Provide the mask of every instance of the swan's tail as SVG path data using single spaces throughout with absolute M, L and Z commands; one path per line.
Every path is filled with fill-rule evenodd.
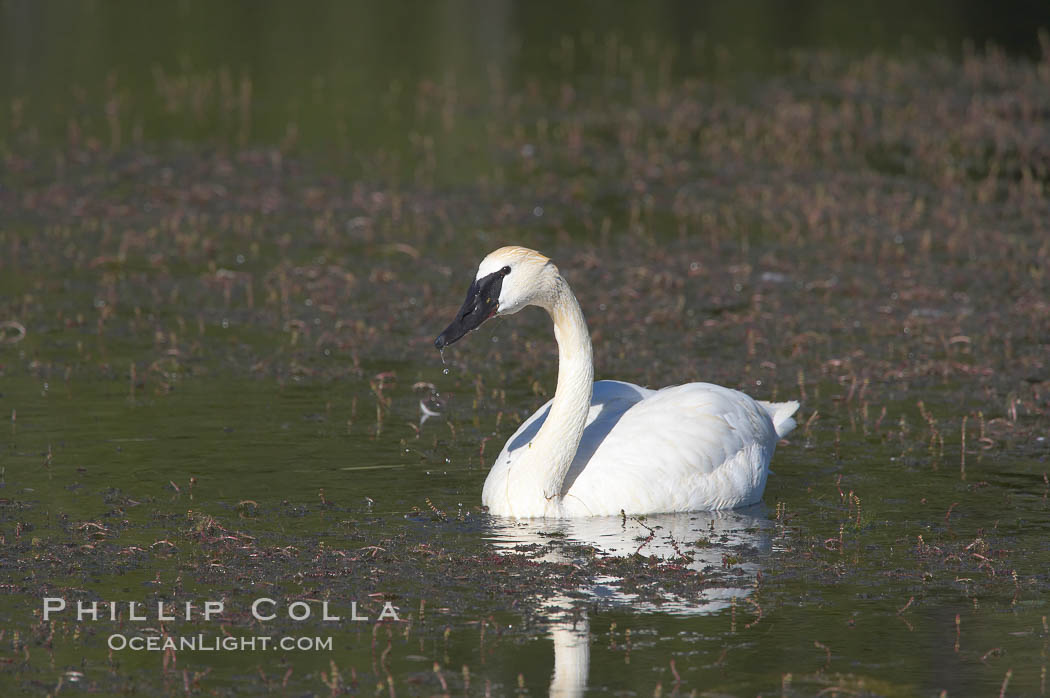
M 797 424 L 792 416 L 799 408 L 801 404 L 797 401 L 792 401 L 776 403 L 760 401 L 758 402 L 768 413 L 772 421 L 777 434 L 778 438 L 782 438 L 796 428 Z

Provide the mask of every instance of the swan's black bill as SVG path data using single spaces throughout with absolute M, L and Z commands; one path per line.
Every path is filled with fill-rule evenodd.
M 466 300 L 453 321 L 435 340 L 435 347 L 442 349 L 456 342 L 470 331 L 476 329 L 487 320 L 496 314 L 505 271 L 499 271 L 474 281 L 468 290 Z

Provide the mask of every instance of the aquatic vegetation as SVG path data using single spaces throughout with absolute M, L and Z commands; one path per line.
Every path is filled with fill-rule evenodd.
M 582 35 L 561 40 L 548 56 L 552 72 L 533 80 L 494 64 L 481 82 L 451 74 L 385 86 L 381 125 L 354 124 L 327 83 L 308 82 L 313 108 L 276 109 L 260 75 L 165 61 L 141 90 L 118 75 L 89 75 L 68 109 L 11 96 L 0 119 L 0 542 L 0 684 L 52 694 L 74 684 L 103 692 L 348 692 L 497 694 L 550 688 L 552 620 L 587 623 L 593 687 L 604 691 L 871 694 L 1045 692 L 1048 598 L 1050 237 L 1050 56 L 1022 61 L 993 48 L 959 55 L 791 50 L 768 72 L 735 71 L 727 50 L 717 71 L 699 69 L 717 50 L 701 41 L 679 54 L 659 42 Z M 730 385 L 767 400 L 802 399 L 798 429 L 780 446 L 758 521 L 667 539 L 664 523 L 624 518 L 619 535 L 635 549 L 612 554 L 578 531 L 542 531 L 516 546 L 496 546 L 479 495 L 499 444 L 553 391 L 555 345 L 540 314 L 495 326 L 489 340 L 441 361 L 430 344 L 459 299 L 463 249 L 487 250 L 514 239 L 557 256 L 588 315 L 597 373 L 655 386 L 669 375 Z M 326 625 L 275 618 L 267 633 L 333 636 L 336 650 L 310 653 L 109 653 L 107 623 L 42 618 L 41 594 L 76 599 L 179 603 L 225 598 L 227 611 L 213 633 L 253 634 L 252 598 L 358 608 L 371 622 Z M 725 608 L 683 618 L 665 610 L 729 589 L 746 590 Z M 195 622 L 171 621 L 141 630 L 159 636 L 202 632 Z M 376 621 L 386 600 L 401 608 L 401 621 Z M 638 608 L 594 595 L 602 584 Z M 558 611 L 545 603 L 552 588 L 565 598 Z

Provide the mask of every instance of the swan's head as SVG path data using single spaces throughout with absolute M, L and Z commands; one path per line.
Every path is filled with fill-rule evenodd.
M 494 316 L 516 313 L 527 305 L 543 305 L 551 287 L 551 281 L 557 277 L 557 270 L 548 258 L 537 252 L 523 247 L 512 246 L 501 248 L 491 253 L 481 262 L 475 279 L 468 290 L 466 300 L 453 321 L 435 340 L 435 346 L 440 349 L 452 344 Z

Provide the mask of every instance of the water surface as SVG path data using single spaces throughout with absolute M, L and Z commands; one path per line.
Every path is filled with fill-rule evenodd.
M 159 5 L 2 3 L 5 70 L 0 77 L 0 323 L 0 537 L 0 680 L 7 692 L 402 694 L 635 694 L 1044 695 L 1048 637 L 1049 261 L 1050 65 L 1031 18 L 956 6 L 867 17 L 863 33 L 829 5 L 757 6 L 751 31 L 737 14 L 668 3 L 642 6 L 410 5 L 390 11 L 322 3 L 294 13 L 281 3 Z M 439 356 L 431 342 L 455 311 L 482 255 L 505 242 L 534 246 L 553 256 L 579 296 L 595 343 L 596 375 L 656 386 L 701 379 L 742 389 L 761 399 L 801 399 L 800 428 L 778 447 L 763 505 L 742 512 L 514 524 L 489 517 L 479 506 L 486 469 L 521 421 L 550 397 L 557 375 L 550 322 L 537 310 L 495 321 Z M 220 620 L 78 620 L 71 612 L 42 623 L 42 596 L 79 601 L 227 603 Z M 115 635 L 332 638 L 323 650 L 109 652 Z M 249 609 L 258 597 L 274 599 L 278 618 L 259 622 Z M 308 620 L 287 617 L 295 601 L 312 609 Z M 398 607 L 399 621 L 378 619 L 386 601 Z M 323 602 L 343 621 L 323 621 Z

